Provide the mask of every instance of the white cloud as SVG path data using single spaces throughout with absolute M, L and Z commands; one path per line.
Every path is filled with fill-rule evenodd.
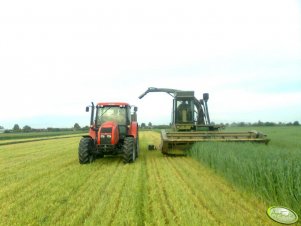
M 135 0 L 129 1 L 89 1 L 85 2 L 64 0 L 47 2 L 32 0 L 28 1 L 4 1 L 0 3 L 0 44 L 1 106 L 5 106 L 0 113 L 0 120 L 10 121 L 17 118 L 45 115 L 78 115 L 86 118 L 86 113 L 79 113 L 89 101 L 123 100 L 140 106 L 139 116 L 142 121 L 163 122 L 170 118 L 171 98 L 162 94 L 151 94 L 141 101 L 137 99 L 139 94 L 151 86 L 195 91 L 197 97 L 201 97 L 203 92 L 209 92 L 211 96 L 209 104 L 212 105 L 212 116 L 218 119 L 228 115 L 227 120 L 237 120 L 237 116 L 230 118 L 238 112 L 245 112 L 246 120 L 252 120 L 254 115 L 265 115 L 267 111 L 274 114 L 276 106 L 271 89 L 284 83 L 291 108 L 295 105 L 296 112 L 300 112 L 298 102 L 294 95 L 299 96 L 296 84 L 300 84 L 300 66 L 296 66 L 301 59 L 301 27 L 300 8 L 298 1 L 270 0 L 240 1 L 236 0 L 224 1 L 160 1 L 144 2 Z M 299 120 L 296 115 L 282 113 L 276 120 Z M 246 106 L 244 101 L 248 98 L 258 100 Z M 232 112 L 226 113 L 222 110 L 227 108 Z M 278 94 L 283 104 L 287 104 Z

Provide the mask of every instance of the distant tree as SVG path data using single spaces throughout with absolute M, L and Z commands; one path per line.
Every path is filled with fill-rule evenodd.
M 148 124 L 149 129 L 150 128 L 152 127 L 152 123 L 150 121 Z
M 294 121 L 293 125 L 295 126 L 299 126 L 299 124 L 300 126 L 299 121 Z
M 145 123 L 141 123 L 141 126 L 139 127 L 144 128 L 146 127 L 146 124 Z
M 89 128 L 89 126 L 85 126 L 80 129 L 84 131 L 89 131 L 90 126 Z
M 264 126 L 274 126 L 277 125 L 273 122 L 266 122 L 265 121 Z
M 0 126 L 0 129 L 4 129 L 4 127 L 2 126 Z
M 258 121 L 256 126 L 263 126 L 265 124 L 259 120 L 260 121 Z
M 238 125 L 240 127 L 245 127 L 246 125 L 246 123 L 244 122 L 239 122 Z
M 235 122 L 232 122 L 230 126 L 233 127 L 235 127 L 239 125 Z
M 169 129 L 170 127 L 170 125 L 166 125 L 162 124 L 163 125 L 153 125 L 153 128 L 156 129 Z
M 57 132 L 62 130 L 59 128 L 48 127 L 47 130 L 49 132 Z
M 52 131 L 53 128 L 51 127 L 47 127 L 47 129 L 45 129 L 49 132 Z
M 13 128 L 13 131 L 16 132 L 20 131 L 20 128 L 18 124 L 15 124 Z
M 73 128 L 75 129 L 73 130 L 80 130 L 81 128 L 79 124 L 77 123 L 75 123 Z
M 30 132 L 32 130 L 30 126 L 26 125 L 25 125 L 22 130 L 24 132 Z

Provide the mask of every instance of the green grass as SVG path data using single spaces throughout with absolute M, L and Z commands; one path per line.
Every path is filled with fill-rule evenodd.
M 252 192 L 262 199 L 266 201 L 271 205 L 283 205 L 291 208 L 301 215 L 301 138 L 301 127 L 263 127 L 261 128 L 252 128 L 262 131 L 267 134 L 271 140 L 270 145 L 265 145 L 246 143 L 199 143 L 194 145 L 190 151 L 190 155 L 194 158 L 209 166 L 233 184 L 245 190 Z M 243 128 L 245 130 L 250 128 Z
M 13 140 L 19 139 L 18 140 L 24 139 L 39 138 L 44 137 L 42 138 L 48 137 L 59 136 L 75 134 L 83 133 L 83 131 L 53 131 L 49 132 L 29 132 L 11 133 L 0 133 L 0 141 Z
M 22 133 L 18 133 L 0 134 L 0 146 L 11 144 L 17 144 L 30 142 L 54 139 L 59 139 L 64 138 L 77 136 L 87 134 L 80 131 L 60 131 L 58 132 L 38 132 Z
M 37 141 L 25 143 L 4 145 L 0 147 L 0 225 L 161 225 L 189 225 L 276 225 L 266 215 L 267 205 L 251 194 L 239 191 L 223 178 L 193 159 L 185 157 L 165 157 L 158 151 L 147 151 L 147 144 L 159 145 L 161 134 L 149 131 L 140 132 L 140 155 L 134 164 L 123 164 L 121 157 L 105 157 L 87 165 L 79 165 L 77 153 L 80 136 L 50 140 Z

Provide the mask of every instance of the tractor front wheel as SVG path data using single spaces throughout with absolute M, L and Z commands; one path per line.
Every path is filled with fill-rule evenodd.
M 78 151 L 79 162 L 80 164 L 84 164 L 91 163 L 94 159 L 94 157 L 92 153 L 91 153 L 93 145 L 93 140 L 91 138 L 87 137 L 83 137 L 80 141 Z
M 136 140 L 135 144 L 136 142 L 136 158 L 138 158 L 139 154 L 139 150 L 140 152 L 139 147 L 139 137 L 137 136 Z
M 136 155 L 136 146 L 133 137 L 126 137 L 124 141 L 123 150 L 123 162 L 126 163 L 131 163 L 135 161 Z

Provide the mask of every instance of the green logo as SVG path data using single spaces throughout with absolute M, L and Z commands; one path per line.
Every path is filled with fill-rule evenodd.
M 288 208 L 280 206 L 273 206 L 267 209 L 267 215 L 273 220 L 280 223 L 285 224 L 292 224 L 297 222 L 298 220 L 298 215 L 292 210 Z

